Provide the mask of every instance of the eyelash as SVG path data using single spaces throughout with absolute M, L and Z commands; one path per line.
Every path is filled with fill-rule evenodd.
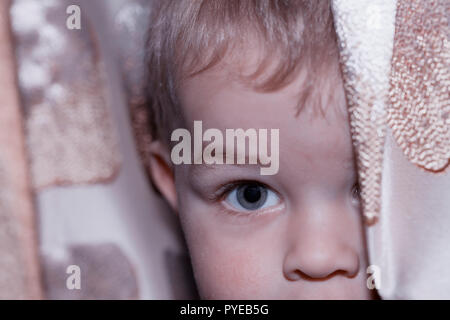
M 218 188 L 209 199 L 209 200 L 217 202 L 218 201 L 225 199 L 226 196 L 235 188 L 248 183 L 257 183 L 262 185 L 265 186 L 264 184 L 257 181 L 249 180 L 239 180 L 235 181 L 222 184 Z

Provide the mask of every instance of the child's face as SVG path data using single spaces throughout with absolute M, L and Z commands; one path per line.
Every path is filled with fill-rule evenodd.
M 231 65 L 223 64 L 182 82 L 180 93 L 185 123 L 193 135 L 193 120 L 202 120 L 204 131 L 208 128 L 226 129 L 253 128 L 279 129 L 279 172 L 275 175 L 261 175 L 257 165 L 175 165 L 175 183 L 177 194 L 177 208 L 186 238 L 200 295 L 202 298 L 225 299 L 285 299 L 368 298 L 365 246 L 359 203 L 352 190 L 357 180 L 349 128 L 344 102 L 341 106 L 325 105 L 326 115 L 311 116 L 312 108 L 308 106 L 296 117 L 299 88 L 303 85 L 300 77 L 283 89 L 272 92 L 255 91 L 236 78 L 230 76 Z M 245 185 L 252 182 L 261 183 L 260 187 L 253 184 Z

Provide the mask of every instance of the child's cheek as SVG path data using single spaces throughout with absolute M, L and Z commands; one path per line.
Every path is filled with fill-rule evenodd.
M 204 298 L 227 299 L 242 299 L 255 298 L 263 292 L 267 292 L 267 272 L 270 268 L 260 255 L 255 254 L 254 250 L 232 247 L 218 249 L 214 246 L 218 243 L 211 246 L 206 244 L 199 249 L 204 252 L 200 259 L 195 259 L 194 264 L 194 270 L 200 294 Z
M 185 231 L 195 276 L 201 298 L 212 299 L 255 299 L 262 294 L 266 295 L 270 292 L 274 292 L 274 275 L 280 273 L 281 262 L 279 257 L 274 256 L 275 252 L 280 252 L 275 241 L 267 241 L 263 239 L 273 239 L 273 237 L 267 237 L 263 235 L 246 235 L 241 237 L 231 236 L 222 230 L 217 225 L 203 228 L 199 224 L 184 227 Z

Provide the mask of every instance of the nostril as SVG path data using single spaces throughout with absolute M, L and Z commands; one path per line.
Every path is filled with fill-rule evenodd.
M 337 270 L 333 272 L 320 276 L 316 275 L 314 277 L 307 274 L 299 270 L 295 270 L 289 275 L 288 280 L 293 281 L 297 281 L 301 279 L 304 280 L 312 282 L 318 282 L 330 280 L 331 278 L 341 276 L 341 277 L 354 278 L 357 274 L 357 272 L 352 274 L 350 274 L 345 270 Z
M 328 280 L 334 277 L 340 277 L 353 278 L 358 274 L 360 267 L 359 257 L 356 252 L 348 248 L 343 250 L 317 250 L 292 251 L 286 258 L 284 265 L 284 273 L 286 278 L 291 281 L 296 281 L 301 279 L 309 281 L 323 281 Z

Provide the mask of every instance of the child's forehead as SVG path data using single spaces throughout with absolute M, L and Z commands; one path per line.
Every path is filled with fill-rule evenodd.
M 252 87 L 258 87 L 265 84 L 272 85 L 270 82 L 272 77 L 288 76 L 300 68 L 301 60 L 297 61 L 294 70 L 284 70 L 283 66 L 286 62 L 281 51 L 276 48 L 272 48 L 268 46 L 266 41 L 253 32 L 248 31 L 244 41 L 234 40 L 228 42 L 225 47 L 211 47 L 201 52 L 185 52 L 180 72 L 182 80 L 190 78 L 199 74 L 203 74 L 207 77 L 224 78 L 241 81 Z
M 295 140 L 304 139 L 311 141 L 316 140 L 316 137 L 324 137 L 324 145 L 330 145 L 330 140 L 337 136 L 347 135 L 348 127 L 348 120 L 345 115 L 337 112 L 328 112 L 325 117 L 312 117 L 312 108 L 307 107 L 302 114 L 297 116 L 297 89 L 303 81 L 295 81 L 285 88 L 272 92 L 261 92 L 253 90 L 237 82 L 227 82 L 226 78 L 218 79 L 206 76 L 199 76 L 188 84 L 182 94 L 181 102 L 186 126 L 192 130 L 193 122 L 197 120 L 202 120 L 204 130 L 215 127 L 223 132 L 228 129 L 242 128 L 246 130 L 250 128 L 261 129 L 281 129 L 281 139 L 285 139 L 287 144 L 295 144 Z M 332 145 L 337 146 L 333 141 Z
M 181 104 L 184 109 L 197 115 L 215 113 L 221 111 L 225 111 L 233 113 L 238 109 L 241 114 L 251 113 L 258 114 L 269 109 L 271 113 L 275 111 L 273 106 L 282 104 L 284 110 L 290 109 L 293 116 L 303 81 L 300 77 L 286 87 L 268 92 L 262 91 L 255 88 L 252 81 L 244 77 L 240 72 L 236 70 L 235 66 L 229 63 L 219 65 L 214 68 L 182 81 L 179 92 Z
M 255 123 L 255 127 L 263 125 L 265 116 L 277 113 L 285 113 L 294 118 L 299 115 L 301 109 L 303 115 L 312 117 L 319 115 L 325 117 L 329 110 L 333 111 L 329 117 L 333 118 L 338 114 L 343 119 L 346 115 L 345 97 L 339 75 L 331 68 L 318 77 L 320 78 L 317 87 L 311 80 L 313 71 L 305 66 L 300 66 L 289 81 L 284 86 L 270 90 L 264 90 L 258 85 L 275 74 L 277 66 L 275 59 L 262 67 L 262 71 L 255 76 L 255 72 L 261 67 L 262 55 L 259 51 L 261 47 L 253 46 L 241 53 L 237 51 L 233 54 L 223 58 L 221 62 L 213 67 L 193 76 L 186 78 L 180 82 L 179 95 L 182 108 L 194 116 L 204 116 L 208 114 L 214 117 L 222 117 L 227 118 L 228 114 L 236 116 L 238 111 L 241 116 L 250 116 L 254 119 L 261 119 L 262 123 Z M 320 113 L 322 108 L 328 111 Z

